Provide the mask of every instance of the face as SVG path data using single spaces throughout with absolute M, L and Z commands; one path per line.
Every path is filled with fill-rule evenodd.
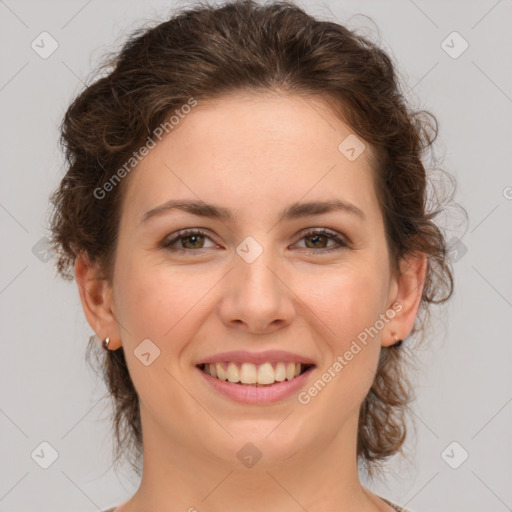
M 354 160 L 351 150 L 340 151 L 339 146 L 354 131 L 335 116 L 327 104 L 315 97 L 240 94 L 197 105 L 141 162 L 127 179 L 110 300 L 119 344 L 123 346 L 131 376 L 140 399 L 145 446 L 156 445 L 170 457 L 186 456 L 226 464 L 240 464 L 236 453 L 249 441 L 264 455 L 268 464 L 314 453 L 334 442 L 344 425 L 356 426 L 359 408 L 374 378 L 381 346 L 394 342 L 390 332 L 399 330 L 399 282 L 393 274 L 370 163 L 370 145 Z M 214 362 L 232 362 L 227 382 L 218 380 L 222 372 Z M 229 382 L 243 377 L 247 382 L 259 378 L 268 385 L 251 385 Z M 154 210 L 171 201 L 188 202 L 188 206 Z M 214 365 L 213 377 L 204 373 Z M 117 335 L 107 330 L 113 340 Z

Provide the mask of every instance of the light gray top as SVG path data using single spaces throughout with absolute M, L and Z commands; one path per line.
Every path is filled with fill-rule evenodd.
M 402 507 L 390 501 L 385 498 L 379 496 L 379 498 L 391 506 L 398 512 L 413 512 L 410 510 Z M 115 512 L 115 507 L 108 509 L 102 512 Z

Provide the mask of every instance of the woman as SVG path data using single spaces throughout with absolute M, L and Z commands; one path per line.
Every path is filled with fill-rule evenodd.
M 69 169 L 53 196 L 52 243 L 59 254 L 58 269 L 65 278 L 76 278 L 85 315 L 104 348 L 104 376 L 113 399 L 117 462 L 123 452 L 142 478 L 135 496 L 108 512 L 132 512 L 158 510 L 258 511 L 380 511 L 407 510 L 362 486 L 358 466 L 371 474 L 402 447 L 406 435 L 404 412 L 412 396 L 404 366 L 411 340 L 430 303 L 448 300 L 453 286 L 444 237 L 426 206 L 427 179 L 421 156 L 437 136 L 435 118 L 410 110 L 400 92 L 392 62 L 382 50 L 339 24 L 318 21 L 293 4 L 244 1 L 217 6 L 197 5 L 150 29 L 137 31 L 110 63 L 113 69 L 80 94 L 66 112 L 61 131 Z

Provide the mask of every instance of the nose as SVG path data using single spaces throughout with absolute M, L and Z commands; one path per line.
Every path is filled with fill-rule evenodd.
M 265 251 L 251 264 L 236 256 L 234 263 L 235 268 L 226 275 L 225 290 L 220 308 L 220 312 L 223 322 L 230 328 L 236 326 L 248 332 L 259 333 L 271 333 L 290 324 L 295 314 L 293 294 L 285 272 L 270 255 L 270 251 Z

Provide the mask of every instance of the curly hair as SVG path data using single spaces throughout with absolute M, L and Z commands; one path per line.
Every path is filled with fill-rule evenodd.
M 252 0 L 241 0 L 213 6 L 200 1 L 153 27 L 140 28 L 133 32 L 119 52 L 109 56 L 101 67 L 108 73 L 86 87 L 71 103 L 62 121 L 60 142 L 66 155 L 67 172 L 51 198 L 53 206 L 50 243 L 56 255 L 57 270 L 64 279 L 73 279 L 73 264 L 82 251 L 101 267 L 102 277 L 111 284 L 122 204 L 127 178 L 101 199 L 95 195 L 168 116 L 192 97 L 199 101 L 213 99 L 243 90 L 320 96 L 327 100 L 339 117 L 375 149 L 376 158 L 372 166 L 391 259 L 397 269 L 401 256 L 426 253 L 428 266 L 414 333 L 424 330 L 424 321 L 431 305 L 446 301 L 453 293 L 453 275 L 443 230 L 433 221 L 441 207 L 430 208 L 429 181 L 421 158 L 438 136 L 438 120 L 427 110 L 414 110 L 408 105 L 392 60 L 376 43 L 337 23 L 318 20 L 290 1 L 278 1 L 261 5 Z M 370 473 L 386 458 L 401 451 L 406 436 L 405 413 L 413 396 L 405 364 L 410 348 L 406 342 L 399 347 L 383 347 L 374 381 L 360 408 L 357 447 L 357 458 Z M 115 453 L 117 462 L 122 454 L 129 458 L 133 469 L 140 474 L 142 438 L 138 396 L 131 379 L 122 347 L 115 351 L 103 351 L 97 355 L 114 407 Z M 88 346 L 88 357 L 96 345 Z

